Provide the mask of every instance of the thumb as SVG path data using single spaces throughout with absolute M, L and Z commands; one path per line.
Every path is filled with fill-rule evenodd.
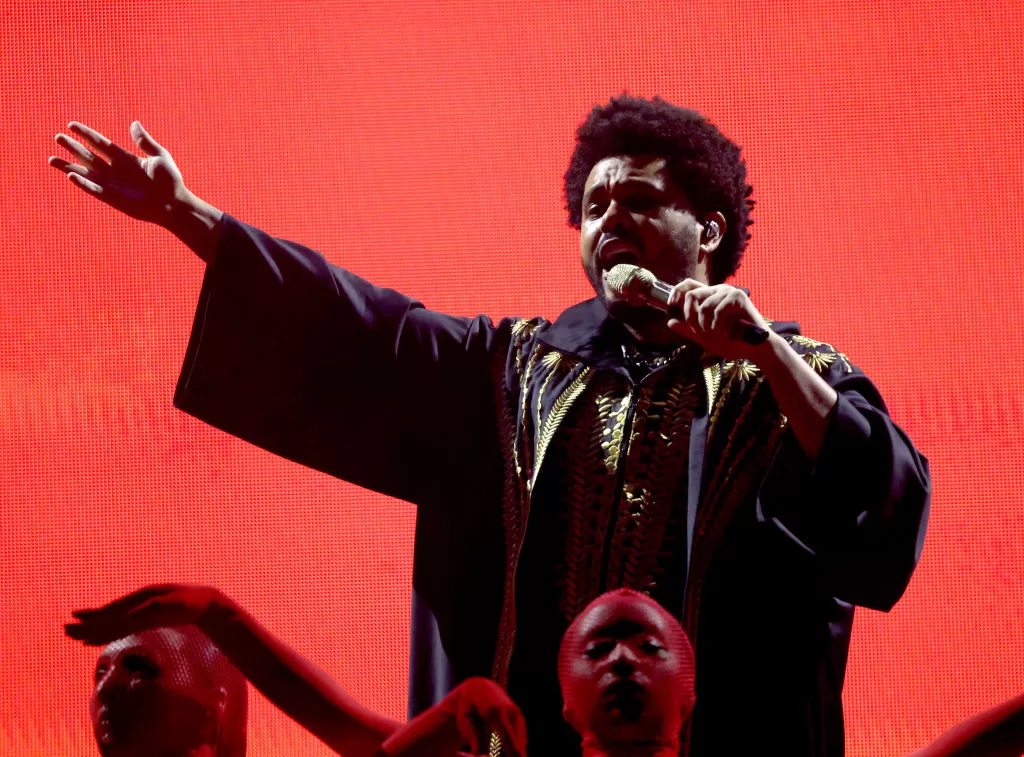
M 165 154 L 165 149 L 151 137 L 139 121 L 134 121 L 131 125 L 130 130 L 132 137 L 141 150 L 150 156 L 159 156 Z

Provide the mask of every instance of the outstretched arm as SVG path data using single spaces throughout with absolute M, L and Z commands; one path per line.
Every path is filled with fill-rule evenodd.
M 156 224 L 168 229 L 207 263 L 211 262 L 218 240 L 218 225 L 223 213 L 198 197 L 185 186 L 181 173 L 167 149 L 154 140 L 137 120 L 129 127 L 133 140 L 146 157 L 140 157 L 116 144 L 100 133 L 83 124 L 72 121 L 67 128 L 79 141 L 64 133 L 56 134 L 55 141 L 69 153 L 75 162 L 54 156 L 49 157 L 48 164 L 66 174 L 71 182 L 89 194 L 131 217 Z
M 233 600 L 212 587 L 189 585 L 156 585 L 139 590 L 97 609 L 74 611 L 77 622 L 66 626 L 66 634 L 91 646 L 100 646 L 128 635 L 157 627 L 193 624 L 200 628 L 254 686 L 276 706 L 335 751 L 348 757 L 370 757 L 379 751 L 387 737 L 399 728 L 399 724 L 361 705 L 325 672 L 274 636 Z
M 945 733 L 932 743 L 920 750 L 914 752 L 910 757 L 1019 757 L 1024 751 L 1024 693 L 960 723 Z

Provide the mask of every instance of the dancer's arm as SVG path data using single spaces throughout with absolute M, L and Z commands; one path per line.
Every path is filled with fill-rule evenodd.
M 188 585 L 160 585 L 144 588 L 97 609 L 76 611 L 77 623 L 66 626 L 66 634 L 91 646 L 99 646 L 131 634 L 158 627 L 193 624 L 200 628 L 251 683 L 271 702 L 336 752 L 347 757 L 370 757 L 378 752 L 387 737 L 401 725 L 361 705 L 327 674 L 264 628 L 244 608 L 212 587 Z
M 963 721 L 949 730 L 929 745 L 913 753 L 910 757 L 1018 757 L 1024 753 L 1024 693 Z

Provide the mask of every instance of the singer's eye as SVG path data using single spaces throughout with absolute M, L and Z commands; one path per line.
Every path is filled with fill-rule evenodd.
M 590 203 L 587 207 L 587 213 L 588 217 L 593 218 L 597 218 L 603 215 L 604 210 L 603 206 L 602 206 L 597 203 Z

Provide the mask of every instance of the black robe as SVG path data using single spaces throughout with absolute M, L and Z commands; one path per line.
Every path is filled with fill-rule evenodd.
M 772 324 L 839 395 L 817 463 L 804 457 L 758 369 L 747 361 L 722 361 L 686 352 L 644 377 L 628 371 L 622 347 L 627 338 L 596 299 L 567 309 L 556 321 L 455 317 L 431 311 L 402 294 L 373 286 L 300 245 L 276 239 L 225 215 L 219 249 L 207 272 L 174 404 L 185 412 L 286 458 L 418 506 L 413 582 L 410 714 L 420 713 L 466 676 L 485 675 L 504 683 L 527 717 L 533 755 L 567 755 L 578 749 L 578 738 L 562 723 L 554 657 L 571 612 L 606 589 L 626 584 L 647 591 L 683 621 L 697 648 L 697 695 L 691 754 L 843 755 L 842 690 L 854 604 L 888 611 L 904 592 L 923 545 L 930 486 L 927 462 L 890 418 L 873 384 L 831 346 L 800 336 L 795 324 Z

